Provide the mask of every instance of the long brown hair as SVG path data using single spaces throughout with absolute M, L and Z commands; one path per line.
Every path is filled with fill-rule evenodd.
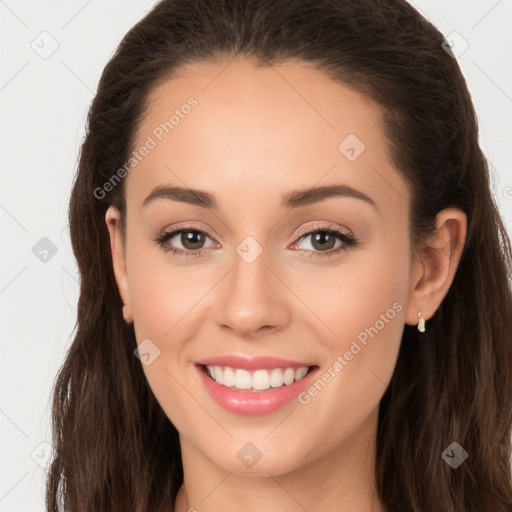
M 105 212 L 111 203 L 125 213 L 123 180 L 101 199 L 97 193 L 127 160 L 151 90 L 185 64 L 245 56 L 259 66 L 267 66 L 292 60 L 305 62 L 364 93 L 384 108 L 382 123 L 395 165 L 411 188 L 410 218 L 412 243 L 419 244 L 434 232 L 436 214 L 450 205 L 462 209 L 468 216 L 467 241 L 452 287 L 420 339 L 416 329 L 406 324 L 394 375 L 380 403 L 376 465 L 377 490 L 387 511 L 508 512 L 512 509 L 511 457 L 512 401 L 512 302 L 509 278 L 512 265 L 511 244 L 490 191 L 488 165 L 479 145 L 477 120 L 468 90 L 455 57 L 442 47 L 444 36 L 404 0 L 163 0 L 127 33 L 105 68 L 89 112 L 87 128 L 71 198 L 69 216 L 72 243 L 82 280 L 74 338 L 57 378 L 53 394 L 52 413 L 54 455 L 47 478 L 47 511 L 57 511 L 59 502 L 67 512 L 160 512 L 173 510 L 175 497 L 183 479 L 178 433 L 154 397 L 134 352 L 136 345 L 133 327 L 122 320 L 122 304 L 113 274 Z M 454 470 L 441 455 L 455 441 L 469 454 L 467 460 Z

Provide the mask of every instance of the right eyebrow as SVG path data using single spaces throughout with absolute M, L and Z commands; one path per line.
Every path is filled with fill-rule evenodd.
M 201 207 L 211 209 L 218 209 L 218 204 L 214 195 L 208 192 L 184 187 L 178 187 L 156 186 L 145 199 L 142 206 L 144 207 L 154 200 L 162 198 L 187 203 Z

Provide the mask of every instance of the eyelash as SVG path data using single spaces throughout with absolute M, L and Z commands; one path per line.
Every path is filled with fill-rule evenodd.
M 319 233 L 326 233 L 337 236 L 343 243 L 338 248 L 327 251 L 314 251 L 303 249 L 297 250 L 301 253 L 308 253 L 310 257 L 329 257 L 337 255 L 339 252 L 346 251 L 348 248 L 357 246 L 357 241 L 355 237 L 346 233 L 335 227 L 322 225 L 318 225 L 304 230 L 299 233 L 297 241 L 303 241 L 307 236 Z M 188 250 L 184 250 L 174 247 L 165 246 L 166 242 L 182 232 L 193 232 L 200 233 L 210 238 L 207 232 L 196 228 L 192 225 L 185 225 L 171 231 L 165 231 L 160 235 L 154 238 L 153 241 L 157 242 L 166 253 L 170 253 L 179 257 L 191 257 L 198 256 L 206 249 Z

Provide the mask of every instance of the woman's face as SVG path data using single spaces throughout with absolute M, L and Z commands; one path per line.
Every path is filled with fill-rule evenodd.
M 408 216 L 409 192 L 390 158 L 383 130 L 382 111 L 365 97 L 301 63 L 259 69 L 246 60 L 189 66 L 154 90 L 136 140 L 126 179 L 127 229 L 123 256 L 118 249 L 115 257 L 116 276 L 125 305 L 125 315 L 133 320 L 144 371 L 158 402 L 180 433 L 182 448 L 230 472 L 280 475 L 332 454 L 357 458 L 374 440 L 379 402 L 393 374 L 405 322 L 414 323 L 413 309 L 408 302 L 416 269 L 411 258 Z M 120 246 L 114 209 L 107 216 L 114 248 Z M 218 382 L 207 375 L 207 364 Z

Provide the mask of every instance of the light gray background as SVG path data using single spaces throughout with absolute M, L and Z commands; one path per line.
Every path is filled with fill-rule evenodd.
M 75 319 L 78 290 L 77 271 L 70 245 L 67 224 L 67 205 L 80 143 L 84 135 L 85 117 L 102 69 L 123 35 L 155 2 L 151 1 L 48 0 L 44 2 L 0 0 L 0 42 L 2 61 L 0 69 L 1 149 L 0 225 L 2 233 L 0 275 L 1 362 L 0 371 L 0 512 L 44 511 L 44 468 L 50 454 L 49 397 L 53 381 L 68 346 Z M 512 134 L 512 0 L 415 0 L 414 4 L 446 35 L 456 31 L 470 46 L 458 59 L 472 94 L 480 122 L 482 146 L 493 167 L 493 189 L 509 230 L 512 234 L 512 145 L 510 141 Z M 31 250 L 45 236 L 55 245 L 57 253 L 44 255 L 44 247 Z M 455 35 L 455 49 L 461 50 L 463 41 Z

